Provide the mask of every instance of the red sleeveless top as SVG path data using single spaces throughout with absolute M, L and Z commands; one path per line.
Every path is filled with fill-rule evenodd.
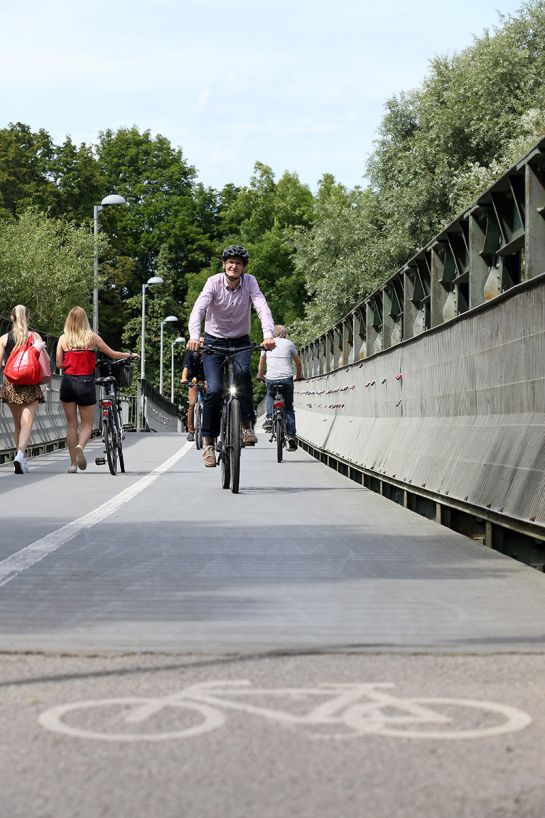
M 64 374 L 75 375 L 89 375 L 94 374 L 96 366 L 96 359 L 95 352 L 91 350 L 77 349 L 73 349 L 64 352 L 62 369 Z

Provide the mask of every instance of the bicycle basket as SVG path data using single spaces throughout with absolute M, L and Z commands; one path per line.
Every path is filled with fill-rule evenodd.
M 134 370 L 134 363 L 117 365 L 110 360 L 102 360 L 97 362 L 99 377 L 104 377 L 113 376 L 116 380 L 116 384 L 118 388 L 126 388 L 131 387 Z
M 134 369 L 134 364 L 128 364 L 115 367 L 113 374 L 115 375 L 118 387 L 123 388 L 127 388 L 131 386 L 133 377 Z

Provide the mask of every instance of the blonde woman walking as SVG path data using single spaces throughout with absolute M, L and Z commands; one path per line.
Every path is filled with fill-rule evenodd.
M 96 402 L 95 372 L 96 364 L 95 350 L 99 350 L 112 359 L 121 359 L 139 357 L 130 353 L 115 351 L 106 344 L 101 337 L 91 330 L 86 312 L 83 308 L 76 306 L 69 311 L 64 328 L 64 332 L 59 338 L 56 354 L 56 363 L 58 368 L 63 370 L 60 392 L 60 399 L 63 405 L 67 423 L 67 441 L 70 457 L 69 473 L 76 473 L 78 468 L 82 470 L 86 469 L 87 465 L 84 449 L 92 433 Z M 80 426 L 78 434 L 78 411 Z
M 7 403 L 13 417 L 15 432 L 15 444 L 16 452 L 13 463 L 16 474 L 23 474 L 28 472 L 28 465 L 26 457 L 26 452 L 38 406 L 46 400 L 39 385 L 21 385 L 13 384 L 4 377 L 2 391 L 2 400 Z M 43 345 L 43 340 L 39 334 L 28 327 L 29 311 L 24 305 L 16 305 L 11 312 L 10 318 L 12 325 L 10 331 L 0 337 L 0 364 L 7 361 L 13 349 L 18 349 L 26 343 L 27 339 L 32 337 L 35 345 Z

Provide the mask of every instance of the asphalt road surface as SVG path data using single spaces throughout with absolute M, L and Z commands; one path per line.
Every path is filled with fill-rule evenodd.
M 219 470 L 203 469 L 198 452 L 179 435 L 128 435 L 125 474 L 114 477 L 93 462 L 101 444 L 90 444 L 88 470 L 69 476 L 64 451 L 31 460 L 31 473 L 16 477 L 9 466 L 0 467 L 0 616 L 1 818 L 138 818 L 145 816 L 185 818 L 391 818 L 541 818 L 545 813 L 544 761 L 545 733 L 545 576 L 414 514 L 345 479 L 298 450 L 279 465 L 263 434 L 257 447 L 243 451 L 240 495 L 221 490 Z

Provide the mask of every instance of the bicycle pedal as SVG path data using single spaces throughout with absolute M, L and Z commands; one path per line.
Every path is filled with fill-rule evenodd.
M 97 457 L 96 459 L 95 457 L 95 464 L 98 465 L 105 465 L 106 463 L 106 458 Z

